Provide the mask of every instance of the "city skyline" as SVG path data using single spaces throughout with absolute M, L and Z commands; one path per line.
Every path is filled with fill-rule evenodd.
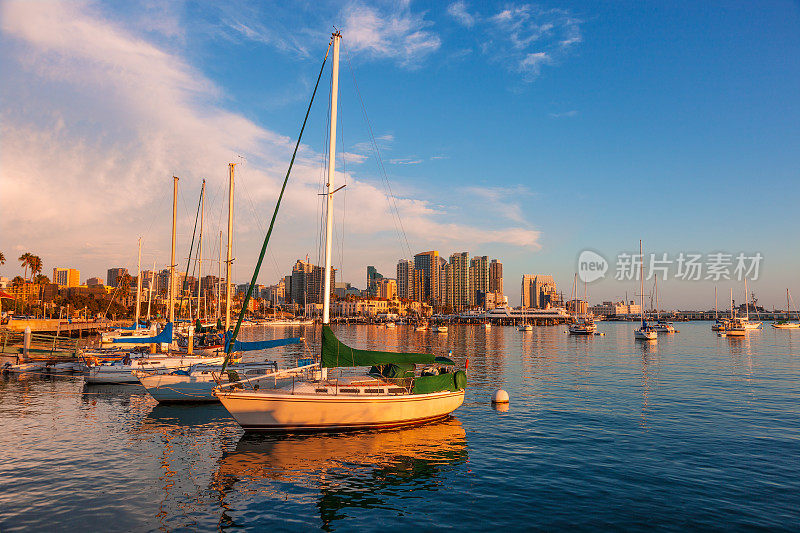
M 359 284 L 365 263 L 385 273 L 415 250 L 462 250 L 503 260 L 509 281 L 531 272 L 551 272 L 559 286 L 569 285 L 582 250 L 597 250 L 610 261 L 644 238 L 646 250 L 661 253 L 762 253 L 762 277 L 748 285 L 767 306 L 780 306 L 786 286 L 798 293 L 798 252 L 768 228 L 800 226 L 796 164 L 800 43 L 797 6 L 788 2 L 731 10 L 703 10 L 688 2 L 665 7 L 658 13 L 636 6 L 577 6 L 551 3 L 538 12 L 526 4 L 481 5 L 476 2 L 320 5 L 318 11 L 243 3 L 238 11 L 209 5 L 193 10 L 180 3 L 162 9 L 141 3 L 114 5 L 51 2 L 47 4 L 3 2 L 0 24 L 4 147 L 0 178 L 2 275 L 11 278 L 22 271 L 14 259 L 28 250 L 44 258 L 46 269 L 68 267 L 99 278 L 111 266 L 135 267 L 136 237 L 144 234 L 143 264 L 162 269 L 168 262 L 170 215 L 166 198 L 173 174 L 180 177 L 179 244 L 189 242 L 193 204 L 202 178 L 208 178 L 208 259 L 214 258 L 229 161 L 237 164 L 235 280 L 249 279 L 266 222 L 261 214 L 274 206 L 277 180 L 288 163 L 289 148 L 322 51 L 314 36 L 327 33 L 332 20 L 344 31 L 344 61 L 358 81 L 396 199 L 396 210 L 385 200 L 386 185 L 374 159 L 353 86 L 342 88 L 343 154 L 337 175 L 359 216 L 337 210 L 336 218 L 345 247 L 340 279 Z M 324 110 L 312 113 L 309 129 L 259 282 L 273 284 L 281 266 L 320 249 L 315 231 Z M 743 292 L 738 283 L 667 280 L 660 289 L 666 307 L 709 307 L 715 287 Z M 611 277 L 589 286 L 590 300 L 615 300 L 637 291 L 636 282 L 618 282 Z M 387 75 L 404 87 L 400 94 L 384 94 Z M 512 301 L 519 301 L 516 281 L 504 289 Z M 733 218 L 737 232 L 718 231 Z M 534 29 L 550 24 L 554 30 L 538 36 Z

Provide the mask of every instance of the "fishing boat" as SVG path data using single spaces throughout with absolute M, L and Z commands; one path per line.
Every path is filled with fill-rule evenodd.
M 794 306 L 790 294 L 788 287 L 786 290 L 787 304 L 787 320 L 783 320 L 772 324 L 772 327 L 776 329 L 796 329 L 800 328 L 800 322 L 793 322 L 789 321 L 791 314 L 791 310 Z M 800 320 L 800 313 L 797 313 L 797 309 L 795 307 L 795 312 Z
M 425 331 L 429 328 L 428 327 L 427 323 L 421 323 L 415 327 L 415 331 L 419 332 L 421 331 Z
M 400 353 L 355 349 L 339 341 L 330 326 L 330 309 L 334 182 L 338 88 L 339 48 L 342 35 L 337 31 L 332 37 L 328 50 L 332 50 L 332 66 L 325 222 L 325 264 L 321 350 L 315 361 L 300 361 L 297 367 L 258 377 L 218 386 L 214 392 L 225 407 L 245 430 L 262 431 L 287 431 L 342 430 L 395 427 L 419 424 L 447 417 L 463 403 L 466 385 L 466 372 L 455 370 L 455 363 L 448 358 L 419 353 Z M 267 247 L 273 226 L 292 167 L 290 163 L 261 252 L 232 337 L 235 340 Z M 313 100 L 313 94 L 295 149 L 296 154 Z M 315 94 L 328 56 L 328 51 L 314 90 Z M 354 370 L 363 367 L 370 369 L 364 373 Z
M 644 258 L 642 246 L 642 242 L 640 239 L 640 282 L 641 280 L 640 294 L 641 300 L 640 304 L 641 326 L 634 331 L 634 336 L 636 340 L 653 341 L 657 341 L 657 332 L 651 325 L 647 323 L 646 319 L 644 303 L 644 279 L 643 268 Z

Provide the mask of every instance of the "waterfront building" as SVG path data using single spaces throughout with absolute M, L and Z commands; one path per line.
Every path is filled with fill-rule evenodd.
M 99 277 L 90 277 L 92 278 L 87 278 L 85 285 L 89 287 L 98 286 L 104 286 L 103 279 Z
M 383 275 L 378 272 L 374 266 L 367 266 L 366 277 L 366 292 L 371 296 L 377 296 L 378 290 L 378 283 L 380 279 L 383 279 Z
M 397 298 L 397 287 L 396 280 L 388 278 L 381 278 L 378 282 L 378 297 L 387 299 L 391 300 Z
M 452 311 L 454 305 L 453 292 L 453 272 L 451 263 L 445 262 L 441 269 L 440 282 L 441 291 L 440 302 L 451 311 Z
M 416 269 L 415 269 L 412 261 L 405 259 L 400 259 L 397 264 L 396 271 L 397 292 L 399 297 L 405 299 L 413 299 L 412 297 L 414 285 L 414 276 Z
M 573 299 L 566 302 L 566 307 L 568 312 L 575 314 L 583 315 L 587 314 L 588 310 L 588 302 L 580 299 Z
M 461 252 L 450 255 L 450 277 L 452 277 L 452 309 L 457 312 L 471 308 L 473 298 L 470 283 L 470 275 L 469 252 Z
M 485 296 L 489 291 L 489 285 L 490 269 L 488 256 L 476 256 L 471 259 L 469 269 L 469 280 L 470 286 L 469 291 L 471 307 L 480 306 L 484 305 L 478 301 L 485 302 Z
M 323 303 L 324 277 L 324 267 L 317 266 L 305 261 L 297 260 L 292 270 L 291 281 L 291 298 L 293 303 L 303 306 L 308 303 Z M 334 294 L 335 280 L 335 274 L 336 270 L 332 268 L 331 275 L 331 293 Z
M 489 292 L 496 293 L 501 295 L 504 293 L 503 286 L 503 264 L 494 258 L 489 265 Z
M 414 267 L 422 272 L 423 284 L 423 301 L 432 305 L 437 305 L 440 301 L 439 289 L 440 281 L 440 264 L 438 251 L 428 251 L 419 253 L 414 256 Z
M 118 287 L 118 279 L 129 273 L 126 268 L 118 267 L 116 268 L 112 268 L 107 270 L 107 281 L 106 285 L 112 287 Z
M 588 307 L 588 311 L 595 316 L 614 317 L 626 317 L 630 315 L 635 316 L 641 314 L 641 306 L 631 301 L 627 303 L 623 301 L 616 302 L 608 301 L 604 301 L 602 304 Z
M 552 275 L 538 275 L 522 275 L 521 298 L 521 306 L 525 308 L 544 308 L 557 305 L 560 301 L 555 282 Z
M 69 268 L 53 268 L 53 276 L 51 281 L 61 287 L 74 287 L 80 285 L 80 270 Z

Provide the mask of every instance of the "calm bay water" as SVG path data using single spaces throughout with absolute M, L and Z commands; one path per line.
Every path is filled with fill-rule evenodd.
M 25 376 L 0 379 L 0 531 L 60 530 L 253 529 L 295 530 L 504 529 L 706 529 L 800 529 L 800 331 L 778 331 L 768 327 L 741 339 L 715 337 L 708 323 L 681 323 L 678 335 L 660 336 L 657 344 L 635 343 L 632 323 L 600 323 L 604 337 L 576 338 L 567 336 L 563 327 L 540 327 L 529 333 L 501 327 L 453 326 L 447 335 L 362 326 L 336 327 L 341 339 L 357 347 L 452 353 L 460 363 L 469 357 L 469 387 L 464 405 L 447 421 L 411 429 L 338 435 L 266 436 L 244 434 L 221 406 L 160 406 L 139 386 L 85 386 L 80 378 Z M 488 400 L 496 388 L 505 388 L 512 398 L 508 412 L 495 411 Z M 251 329 L 249 336 L 292 336 L 301 329 Z M 269 356 L 288 359 L 300 352 L 288 348 Z

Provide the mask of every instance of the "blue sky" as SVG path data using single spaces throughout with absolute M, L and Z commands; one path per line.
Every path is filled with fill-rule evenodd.
M 343 31 L 340 150 L 348 154 L 339 168 L 349 185 L 337 216 L 338 264 L 345 280 L 362 287 L 367 263 L 392 276 L 397 258 L 409 256 L 404 240 L 397 236 L 352 80 L 354 74 L 377 138 L 411 250 L 469 251 L 504 261 L 507 292 L 516 305 L 521 273 L 552 273 L 567 293 L 580 251 L 589 247 L 611 260 L 621 251 L 634 251 L 643 238 L 647 252 L 760 252 L 764 257 L 760 279 L 751 285 L 763 304 L 781 305 L 785 286 L 800 294 L 798 240 L 787 235 L 800 229 L 800 10 L 795 2 L 601 2 L 480 3 L 474 2 L 225 3 L 174 2 L 167 5 L 149 1 L 107 5 L 90 2 L 2 2 L 0 49 L 3 143 L 0 196 L 4 213 L 0 247 L 8 259 L 29 250 L 45 258 L 45 268 L 75 266 L 87 277 L 119 264 L 135 268 L 135 238 L 144 234 L 146 262 L 168 263 L 170 175 L 181 176 L 180 246 L 186 247 L 201 177 L 209 179 L 209 226 L 219 231 L 228 161 L 238 161 L 236 277 L 248 278 L 333 24 Z M 317 255 L 318 186 L 325 139 L 327 85 L 313 111 L 300 161 L 261 281 L 269 284 L 289 270 L 294 258 Z M 668 280 L 661 287 L 665 307 L 701 307 L 713 304 L 713 283 Z M 605 280 L 590 286 L 591 300 L 619 297 L 639 291 L 636 283 Z M 208 256 L 216 256 L 216 235 L 207 240 Z M 16 265 L 9 260 L 0 275 L 16 275 Z

